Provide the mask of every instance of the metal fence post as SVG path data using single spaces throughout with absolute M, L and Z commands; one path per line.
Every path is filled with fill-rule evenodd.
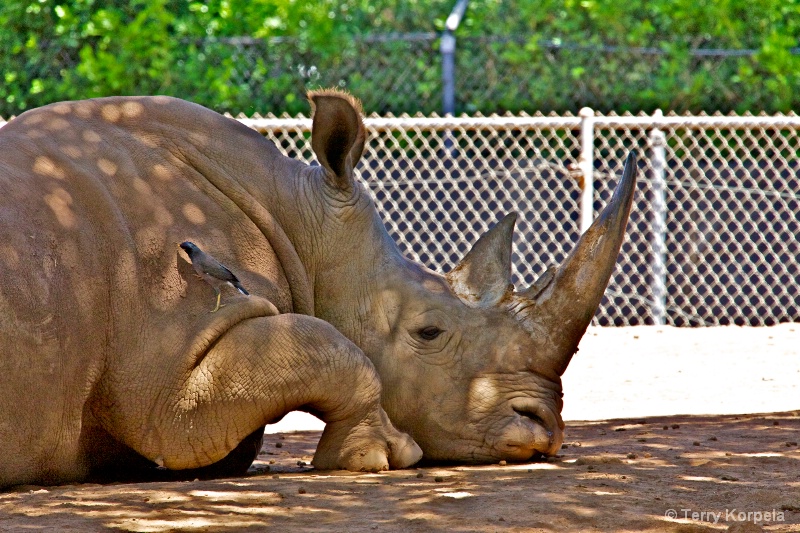
M 579 115 L 581 122 L 581 155 L 578 163 L 583 180 L 583 184 L 580 207 L 581 211 L 581 235 L 592 225 L 594 217 L 593 207 L 594 193 L 593 177 L 594 163 L 593 155 L 594 133 L 594 112 L 591 108 L 585 107 L 580 110 Z
M 468 0 L 458 0 L 445 22 L 445 28 L 442 34 L 440 42 L 440 51 L 442 58 L 443 105 L 443 115 L 455 115 L 455 55 L 456 43 L 455 32 L 460 24 L 466 10 Z
M 452 32 L 446 29 L 441 36 L 440 47 L 440 51 L 442 59 L 443 111 L 443 116 L 454 115 L 455 111 L 455 75 L 454 58 L 456 43 L 456 39 Z
M 443 116 L 455 116 L 455 60 L 456 40 L 455 33 L 464 15 L 469 0 L 458 0 L 445 22 L 445 27 L 440 40 L 440 52 L 442 60 L 442 96 Z M 444 133 L 444 145 L 446 153 L 450 156 L 455 143 L 453 137 L 452 131 L 448 129 Z
M 652 304 L 651 311 L 653 319 L 655 325 L 664 325 L 666 321 L 666 247 L 665 243 L 666 223 L 666 185 L 665 181 L 666 159 L 665 153 L 666 139 L 663 131 L 656 128 L 650 132 L 649 140 L 652 152 L 651 161 L 653 172 L 651 185 L 652 189 L 652 207 L 653 211 L 651 229 L 652 260 L 651 264 L 652 274 L 651 288 L 652 294 Z M 658 120 L 664 116 L 660 109 L 655 111 L 654 118 Z

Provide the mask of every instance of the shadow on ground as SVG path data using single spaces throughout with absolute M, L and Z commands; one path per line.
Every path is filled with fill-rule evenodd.
M 539 463 L 477 466 L 435 466 L 376 474 L 314 471 L 309 465 L 320 432 L 307 432 L 267 435 L 261 453 L 246 477 L 206 481 L 98 485 L 90 484 L 43 488 L 26 486 L 0 495 L 0 531 L 243 531 L 264 529 L 314 531 L 682 531 L 800 531 L 800 411 L 754 415 L 728 416 L 679 416 L 569 423 L 565 446 L 558 457 Z

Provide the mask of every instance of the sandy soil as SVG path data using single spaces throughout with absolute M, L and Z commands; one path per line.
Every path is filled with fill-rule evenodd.
M 789 324 L 770 328 L 734 328 L 682 329 L 647 327 L 590 330 L 564 379 L 567 441 L 559 456 L 542 463 L 479 466 L 433 466 L 376 474 L 315 471 L 308 464 L 320 434 L 317 430 L 290 431 L 314 426 L 307 419 L 291 417 L 266 437 L 262 453 L 246 478 L 205 481 L 20 488 L 0 495 L 0 531 L 243 531 L 247 530 L 354 531 L 800 531 L 800 325 Z

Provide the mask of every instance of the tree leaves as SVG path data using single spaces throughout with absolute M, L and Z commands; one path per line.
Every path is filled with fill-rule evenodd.
M 166 94 L 186 98 L 222 111 L 292 113 L 308 111 L 302 95 L 307 87 L 343 83 L 356 94 L 379 93 L 381 103 L 366 110 L 382 113 L 439 110 L 440 66 L 435 49 L 412 53 L 409 43 L 375 46 L 356 41 L 357 36 L 395 32 L 434 32 L 440 29 L 453 4 L 452 0 L 113 0 L 3 0 L 0 4 L 0 116 L 6 117 L 53 101 L 116 94 Z M 747 111 L 788 111 L 800 105 L 800 57 L 796 49 L 800 32 L 800 0 L 625 0 L 506 0 L 472 0 L 458 33 L 458 111 L 572 111 L 584 105 L 607 110 Z M 727 58 L 697 54 L 696 49 L 751 49 L 753 53 Z

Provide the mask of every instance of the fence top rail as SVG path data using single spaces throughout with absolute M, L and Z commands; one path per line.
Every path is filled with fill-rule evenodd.
M 366 127 L 374 131 L 393 131 L 413 128 L 436 131 L 453 129 L 474 130 L 487 128 L 514 129 L 579 129 L 583 120 L 591 121 L 595 128 L 638 128 L 645 129 L 674 128 L 702 129 L 711 128 L 761 128 L 800 129 L 800 115 L 747 116 L 695 115 L 642 116 L 590 115 L 582 117 L 578 116 L 494 116 L 441 116 L 391 117 L 368 116 L 364 120 Z M 311 118 L 300 116 L 295 118 L 279 117 L 234 118 L 239 122 L 262 133 L 295 130 L 302 132 L 310 132 L 312 123 Z M 0 118 L 0 129 L 8 122 Z
M 579 129 L 583 118 L 576 116 L 526 116 L 509 116 L 411 117 L 365 117 L 365 127 L 375 131 L 390 131 L 414 128 L 426 130 L 439 130 L 458 129 L 471 130 L 487 128 L 518 129 L 541 129 L 545 128 L 566 129 Z M 752 116 L 608 116 L 587 116 L 596 128 L 633 128 L 650 129 L 661 128 L 685 128 L 694 129 L 717 128 L 775 128 L 800 129 L 800 116 L 792 115 Z M 303 117 L 296 118 L 238 118 L 241 123 L 261 132 L 295 129 L 301 131 L 310 131 L 312 119 Z
M 371 116 L 364 119 L 366 128 L 376 131 L 391 131 L 415 128 L 426 130 L 464 129 L 469 130 L 488 128 L 520 129 L 531 128 L 547 128 L 572 129 L 579 127 L 581 119 L 577 117 L 545 117 L 511 116 L 470 117 L 466 116 L 456 117 L 379 117 Z M 295 129 L 302 131 L 311 131 L 311 119 L 302 117 L 296 118 L 237 118 L 242 124 L 262 132 Z

